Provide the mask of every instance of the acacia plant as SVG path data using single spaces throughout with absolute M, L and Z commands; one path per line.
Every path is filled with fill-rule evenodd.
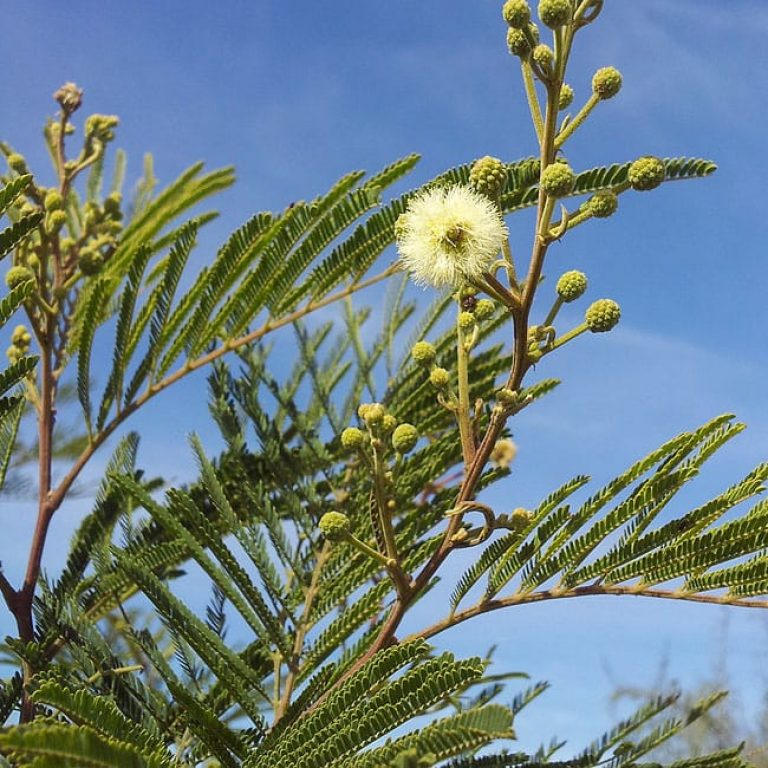
M 109 194 L 101 193 L 104 158 L 117 118 L 94 114 L 84 121 L 82 150 L 71 158 L 67 144 L 83 94 L 71 83 L 56 92 L 59 114 L 45 126 L 56 182 L 46 189 L 28 170 L 25 159 L 3 144 L 9 167 L 0 201 L 12 222 L 0 241 L 12 260 L 0 320 L 22 310 L 27 320 L 14 330 L 2 387 L 14 394 L 0 403 L 2 469 L 7 468 L 24 408 L 35 409 L 38 424 L 39 512 L 25 576 L 18 587 L 0 573 L 1 592 L 19 630 L 6 649 L 20 667 L 0 688 L 0 751 L 7 764 L 43 766 L 420 766 L 533 766 L 549 761 L 558 746 L 510 752 L 514 716 L 546 687 L 539 683 L 503 703 L 505 675 L 488 673 L 489 656 L 463 660 L 434 652 L 425 641 L 480 614 L 531 602 L 595 595 L 624 595 L 767 608 L 766 502 L 733 517 L 730 510 L 762 493 L 768 465 L 762 465 L 713 499 L 673 518 L 664 510 L 713 453 L 743 428 L 728 415 L 670 439 L 589 497 L 574 501 L 590 479 L 579 475 L 530 508 L 493 509 L 480 494 L 508 476 L 515 449 L 509 438 L 509 422 L 559 384 L 541 375 L 556 350 L 585 333 L 608 333 L 621 319 L 618 304 L 604 297 L 587 305 L 581 325 L 564 328 L 558 311 L 588 290 L 584 273 L 568 271 L 551 285 L 542 276 L 550 244 L 616 213 L 620 197 L 676 180 L 709 176 L 716 167 L 704 159 L 646 157 L 579 172 L 563 156 L 569 137 L 622 88 L 621 74 L 610 66 L 595 72 L 589 96 L 578 109 L 566 73 L 572 49 L 602 12 L 602 0 L 541 0 L 537 11 L 550 43 L 543 43 L 526 0 L 507 0 L 503 7 L 509 52 L 520 65 L 538 149 L 537 155 L 510 162 L 488 157 L 453 168 L 418 189 L 382 203 L 382 191 L 413 168 L 418 157 L 406 157 L 370 177 L 352 172 L 321 197 L 276 214 L 258 213 L 233 234 L 207 266 L 187 282 L 182 274 L 208 213 L 180 221 L 193 205 L 233 182 L 230 169 L 204 174 L 198 165 L 157 194 L 149 164 L 132 205 L 121 203 L 122 158 Z M 200 478 L 191 488 L 169 488 L 161 501 L 137 467 L 138 436 L 125 433 L 113 451 L 92 511 L 74 537 L 68 562 L 56 579 L 40 577 L 48 526 L 86 464 L 136 410 L 184 376 L 209 364 L 210 408 L 228 448 L 214 461 L 192 437 Z M 655 700 L 573 757 L 574 766 L 631 765 L 712 707 L 720 697 L 711 695 L 680 718 L 663 719 L 675 697 Z M 402 636 L 402 622 L 461 548 L 478 554 L 456 582 L 443 619 Z M 84 423 L 82 446 L 72 465 L 55 461 L 57 393 L 70 380 L 76 385 Z M 394 280 L 383 330 L 369 345 L 361 339 L 369 310 L 354 306 L 352 294 L 390 277 Z M 207 615 L 199 616 L 176 595 L 175 580 L 191 566 L 213 585 Z M 293 332 L 295 368 L 280 378 L 265 336 Z M 505 217 L 528 207 L 536 211 L 528 249 L 510 242 Z M 311 330 L 302 318 L 336 301 L 342 309 L 338 334 L 330 323 Z M 738 767 L 744 761 L 735 747 L 677 765 Z M 434 305 L 418 317 L 405 289 L 410 279 L 436 293 Z M 114 349 L 108 370 L 92 365 L 92 349 L 104 338 Z M 431 716 L 425 726 L 399 729 L 419 715 Z M 396 242 L 397 259 L 386 265 L 379 258 Z

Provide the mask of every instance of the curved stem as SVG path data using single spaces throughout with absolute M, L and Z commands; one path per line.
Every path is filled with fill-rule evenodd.
M 709 604 L 768 609 L 768 600 L 746 599 L 648 588 L 644 589 L 633 586 L 622 586 L 591 585 L 574 588 L 566 591 L 550 590 L 514 595 L 504 598 L 481 602 L 465 610 L 457 613 L 405 638 L 403 642 L 416 639 L 428 639 L 473 617 L 512 606 L 529 604 L 551 600 L 590 596 L 634 596 Z

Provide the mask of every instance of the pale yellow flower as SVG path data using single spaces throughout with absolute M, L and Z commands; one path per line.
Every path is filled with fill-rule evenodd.
M 511 439 L 501 439 L 496 442 L 490 456 L 490 460 L 496 467 L 503 468 L 508 468 L 515 458 L 517 454 L 517 446 Z
M 399 217 L 396 227 L 397 245 L 401 261 L 418 285 L 439 287 L 458 286 L 467 279 L 477 279 L 488 270 L 498 254 L 507 235 L 507 229 L 497 209 L 491 201 L 467 187 L 455 186 L 448 188 L 436 188 L 420 193 L 411 200 L 405 213 Z

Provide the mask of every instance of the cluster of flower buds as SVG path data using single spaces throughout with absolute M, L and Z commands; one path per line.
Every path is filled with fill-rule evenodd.
M 14 363 L 28 354 L 32 338 L 27 328 L 23 325 L 17 325 L 14 329 L 11 336 L 11 344 L 6 351 L 6 355 L 10 362 Z
M 385 406 L 380 403 L 362 403 L 358 409 L 358 415 L 366 430 L 355 427 L 348 427 L 340 434 L 340 441 L 344 449 L 351 451 L 364 451 L 369 444 L 376 452 L 384 453 L 388 443 L 397 454 L 403 455 L 412 451 L 418 442 L 419 436 L 417 429 L 409 423 L 398 423 L 397 419 L 386 410 Z

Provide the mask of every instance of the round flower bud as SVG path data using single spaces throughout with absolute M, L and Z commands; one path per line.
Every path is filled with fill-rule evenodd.
M 520 531 L 528 527 L 533 518 L 532 512 L 521 507 L 518 507 L 512 511 L 510 518 L 510 522 L 514 530 Z
M 475 317 L 473 313 L 468 311 L 464 311 L 459 313 L 458 318 L 458 326 L 464 330 L 471 329 L 475 324 Z
M 500 439 L 495 444 L 489 457 L 491 462 L 496 466 L 502 468 L 507 468 L 513 461 L 517 454 L 517 446 L 511 439 Z
M 333 511 L 324 514 L 319 521 L 319 527 L 325 538 L 332 542 L 337 542 L 345 539 L 351 533 L 351 524 L 349 518 L 343 513 Z
M 587 279 L 585 274 L 577 270 L 573 270 L 565 273 L 560 277 L 556 285 L 556 290 L 559 296 L 564 302 L 569 303 L 581 297 L 585 292 L 587 288 Z
M 399 453 L 404 454 L 410 452 L 415 446 L 419 438 L 418 430 L 412 424 L 403 423 L 396 428 L 392 436 L 392 444 L 394 449 Z
M 6 350 L 6 356 L 10 363 L 15 363 L 22 357 L 23 353 L 19 348 L 14 345 L 10 345 Z
M 20 324 L 15 327 L 12 333 L 11 338 L 13 344 L 20 348 L 27 348 L 31 342 L 31 335 L 24 325 Z
M 648 191 L 656 188 L 664 181 L 666 175 L 664 162 L 660 158 L 652 156 L 646 156 L 635 160 L 631 165 L 628 172 L 628 180 L 632 188 L 638 191 Z
M 63 199 L 60 193 L 55 189 L 49 189 L 44 198 L 44 208 L 49 211 L 58 210 L 63 207 Z
M 83 275 L 90 276 L 96 275 L 101 269 L 104 263 L 103 255 L 97 250 L 83 249 L 80 253 L 78 259 L 78 266 Z
M 530 23 L 531 17 L 531 12 L 527 0 L 506 0 L 502 10 L 503 18 L 510 27 L 519 28 L 524 28 Z
M 437 390 L 444 390 L 450 385 L 450 374 L 445 368 L 436 367 L 431 371 L 429 381 Z
M 373 426 L 381 423 L 386 413 L 386 411 L 383 405 L 379 403 L 363 404 L 358 408 L 358 414 L 368 426 Z
M 507 388 L 503 388 L 496 392 L 496 398 L 501 405 L 510 406 L 514 406 L 518 401 L 519 397 L 517 392 Z
M 79 108 L 82 102 L 83 91 L 71 82 L 67 82 L 56 91 L 53 95 L 55 99 L 66 113 L 70 114 Z
M 34 273 L 26 267 L 19 265 L 10 268 L 5 275 L 5 281 L 8 288 L 13 289 L 29 281 L 34 279 Z
M 40 261 L 38 256 L 34 253 L 28 254 L 26 259 L 27 265 L 32 271 L 37 271 L 40 266 Z
M 477 302 L 474 311 L 474 315 L 476 319 L 481 320 L 487 319 L 494 314 L 496 307 L 493 301 L 486 299 L 482 299 Z
M 574 92 L 572 87 L 567 84 L 562 84 L 560 92 L 558 106 L 559 110 L 565 110 L 572 104 L 574 97 Z
M 364 444 L 365 436 L 361 429 L 350 427 L 343 430 L 341 434 L 341 445 L 347 450 L 354 450 L 360 448 Z
M 419 364 L 428 366 L 433 362 L 436 356 L 436 349 L 431 343 L 424 341 L 418 342 L 412 347 L 411 354 L 414 361 Z
M 17 153 L 13 153 L 7 156 L 7 161 L 10 168 L 18 174 L 23 174 L 27 172 L 27 166 L 25 158 L 21 155 Z
M 507 175 L 501 160 L 490 156 L 484 156 L 476 161 L 471 168 L 469 179 L 470 185 L 478 192 L 492 199 L 496 199 L 503 190 L 507 179 Z
M 552 29 L 557 29 L 570 21 L 572 16 L 572 5 L 571 0 L 540 0 L 538 8 L 538 14 L 543 24 Z
M 605 67 L 597 70 L 593 76 L 592 85 L 593 92 L 600 100 L 607 100 L 617 95 L 621 89 L 622 83 L 622 77 L 619 71 L 613 67 Z
M 618 196 L 614 193 L 610 191 L 601 191 L 594 194 L 587 202 L 587 207 L 594 218 L 608 218 L 616 212 L 618 205 Z
M 607 332 L 611 330 L 619 323 L 621 312 L 619 305 L 614 301 L 610 299 L 602 299 L 593 303 L 587 310 L 585 314 L 585 321 L 590 331 L 594 333 Z
M 554 52 L 547 44 L 538 44 L 533 50 L 532 56 L 535 62 L 546 72 L 550 70 L 554 62 Z
M 538 28 L 532 23 L 528 25 L 527 30 L 514 28 L 509 28 L 507 32 L 507 44 L 509 52 L 521 58 L 527 58 L 539 40 Z M 530 39 L 533 38 L 533 43 Z
M 387 413 L 383 418 L 381 424 L 381 428 L 383 432 L 388 434 L 392 432 L 397 426 L 397 419 L 392 415 Z
M 122 198 L 119 193 L 116 192 L 109 195 L 104 201 L 104 209 L 108 214 L 114 215 L 120 212 L 120 207 Z
M 52 233 L 58 232 L 67 222 L 67 214 L 62 210 L 53 210 L 46 216 L 45 223 L 45 228 L 47 232 Z
M 574 172 L 568 164 L 559 162 L 555 162 L 545 168 L 541 175 L 540 185 L 542 190 L 549 196 L 557 198 L 565 197 L 572 192 L 575 185 L 576 177 Z

